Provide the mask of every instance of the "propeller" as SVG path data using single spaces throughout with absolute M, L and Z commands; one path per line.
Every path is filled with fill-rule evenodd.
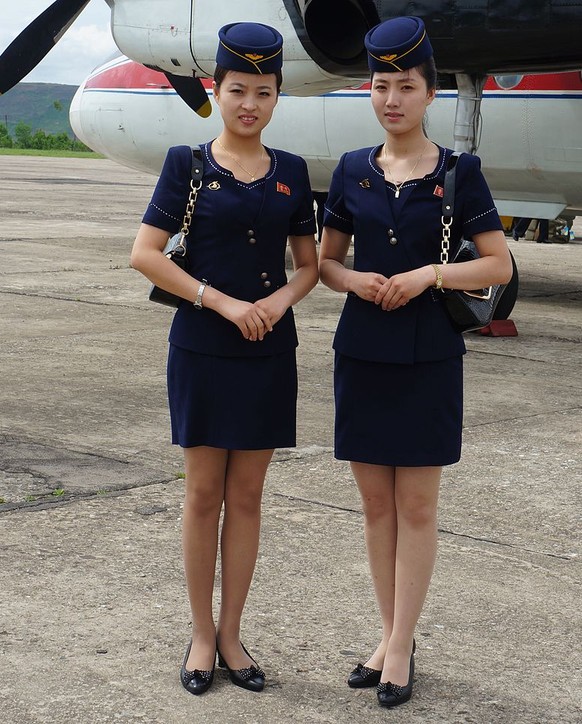
M 210 116 L 212 111 L 212 107 L 207 95 L 206 91 L 200 79 L 196 77 L 189 77 L 177 75 L 168 72 L 164 72 L 166 77 L 183 101 L 201 117 L 206 118 Z
M 90 0 L 57 0 L 24 29 L 0 56 L 0 94 L 5 93 L 35 68 L 60 39 L 66 31 L 75 20 Z

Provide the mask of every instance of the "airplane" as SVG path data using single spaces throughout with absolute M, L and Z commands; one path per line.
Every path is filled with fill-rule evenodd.
M 181 0 L 106 0 L 112 11 L 112 34 L 121 52 L 136 61 L 163 72 L 186 103 L 203 116 L 209 115 L 211 109 L 201 78 L 213 76 L 217 31 L 222 25 L 240 19 L 274 25 L 284 36 L 285 83 L 283 89 L 289 95 L 318 95 L 364 82 L 368 74 L 363 38 L 367 30 L 383 20 L 413 13 L 423 18 L 434 48 L 437 65 L 445 78 L 459 89 L 455 122 L 455 149 L 474 151 L 480 102 L 486 77 L 493 74 L 550 72 L 578 70 L 581 64 L 579 39 L 582 35 L 582 3 L 571 0 L 517 0 L 506 2 L 477 3 L 473 0 L 419 0 L 413 4 L 405 0 Z M 38 64 L 87 5 L 90 0 L 56 0 L 21 33 L 0 56 L 0 93 L 4 93 Z
M 112 11 L 112 34 L 122 54 L 166 76 L 150 82 L 171 86 L 186 103 L 205 119 L 212 111 L 205 79 L 213 75 L 217 32 L 221 26 L 238 18 L 275 25 L 284 36 L 284 99 L 278 112 L 282 126 L 286 115 L 290 123 L 281 145 L 294 151 L 296 138 L 303 137 L 302 155 L 319 159 L 312 170 L 315 187 L 322 186 L 339 155 L 341 139 L 363 137 L 358 122 L 346 127 L 354 117 L 344 111 L 348 97 L 354 106 L 366 94 L 367 66 L 363 37 L 368 29 L 380 21 L 413 12 L 424 18 L 440 72 L 441 100 L 433 114 L 449 117 L 454 103 L 452 147 L 474 153 L 479 143 L 481 117 L 498 127 L 507 111 L 502 137 L 512 137 L 513 143 L 501 143 L 487 152 L 490 180 L 502 214 L 506 214 L 505 200 L 524 202 L 513 206 L 514 215 L 553 219 L 566 208 L 580 208 L 579 145 L 577 135 L 579 85 L 577 76 L 571 76 L 572 87 L 559 97 L 563 114 L 545 110 L 552 102 L 549 87 L 529 88 L 525 79 L 506 92 L 490 81 L 485 97 L 513 98 L 515 102 L 492 104 L 481 114 L 481 101 L 488 76 L 581 70 L 580 38 L 582 34 L 582 3 L 569 0 L 515 0 L 511 2 L 476 3 L 472 0 L 420 0 L 412 4 L 404 0 L 228 0 L 218 3 L 214 0 L 106 0 Z M 0 93 L 6 92 L 41 60 L 83 10 L 90 0 L 56 0 L 40 15 L 0 54 Z M 293 103 L 287 96 L 303 96 L 312 133 L 302 134 L 288 109 Z M 504 180 L 509 169 L 516 169 L 511 180 Z M 499 136 L 488 132 L 486 139 Z M 211 135 L 209 127 L 202 137 Z

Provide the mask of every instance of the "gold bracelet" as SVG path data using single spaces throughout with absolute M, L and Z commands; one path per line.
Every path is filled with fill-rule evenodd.
M 441 271 L 439 266 L 435 264 L 430 265 L 432 266 L 435 272 L 436 278 L 435 282 L 433 286 L 435 288 L 442 291 L 443 283 L 443 279 Z

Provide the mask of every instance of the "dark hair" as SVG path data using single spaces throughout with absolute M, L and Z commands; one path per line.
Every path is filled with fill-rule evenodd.
M 429 91 L 437 89 L 437 70 L 433 55 L 431 56 L 422 63 L 416 67 L 420 74 L 425 80 Z
M 227 74 L 230 70 L 219 65 L 217 65 L 215 69 L 214 75 L 213 79 L 217 86 L 220 86 Z M 276 80 L 276 84 L 277 94 L 279 94 L 281 89 L 282 81 L 282 71 L 278 71 L 274 73 Z
M 436 90 L 437 86 L 437 70 L 433 55 L 431 56 L 422 63 L 414 67 L 424 79 L 426 83 L 428 91 Z M 382 71 L 373 71 L 371 74 L 371 81 L 372 83 L 375 73 Z

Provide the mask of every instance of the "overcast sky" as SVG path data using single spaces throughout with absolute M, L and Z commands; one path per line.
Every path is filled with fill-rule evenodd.
M 59 42 L 36 68 L 25 78 L 25 82 L 44 82 L 80 85 L 93 69 L 107 59 L 116 48 L 110 32 L 110 9 L 104 0 L 92 0 L 79 17 Z M 53 2 L 53 0 L 2 0 L 2 18 L 0 22 L 0 54 L 21 31 Z

